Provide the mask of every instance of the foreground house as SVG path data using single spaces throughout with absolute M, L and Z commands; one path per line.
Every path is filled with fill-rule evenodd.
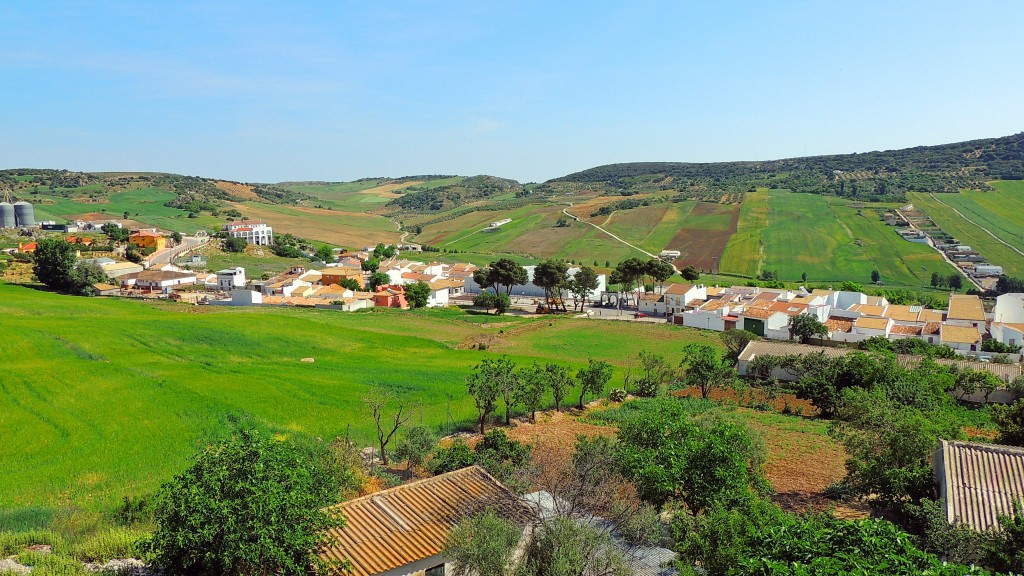
M 446 537 L 458 523 L 489 508 L 495 509 L 500 516 L 513 520 L 525 527 L 530 523 L 531 512 L 528 506 L 481 467 L 472 466 L 460 470 L 421 480 L 348 501 L 335 506 L 347 518 L 345 527 L 328 531 L 329 544 L 321 551 L 321 557 L 328 561 L 347 560 L 351 563 L 350 576 L 439 576 L 450 573 L 450 568 L 442 553 Z
M 1011 446 L 942 440 L 934 453 L 933 466 L 939 487 L 939 496 L 945 507 L 947 521 L 964 525 L 980 532 L 998 527 L 998 515 L 1013 515 L 1015 502 L 1024 500 L 1024 448 Z

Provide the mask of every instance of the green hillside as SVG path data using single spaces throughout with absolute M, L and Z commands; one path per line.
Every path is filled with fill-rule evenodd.
M 181 468 L 200 445 L 250 421 L 284 432 L 331 438 L 349 432 L 355 440 L 368 446 L 372 432 L 361 400 L 374 384 L 388 385 L 418 403 L 415 419 L 431 426 L 446 425 L 449 408 L 455 426 L 473 422 L 475 411 L 465 392 L 464 377 L 483 355 L 508 354 L 519 362 L 554 361 L 580 365 L 588 355 L 622 365 L 641 348 L 654 350 L 677 362 L 681 344 L 693 340 L 717 341 L 715 334 L 662 325 L 622 323 L 610 332 L 602 322 L 570 319 L 523 320 L 466 314 L 455 310 L 387 311 L 355 313 L 277 308 L 200 307 L 128 300 L 76 298 L 0 283 L 0 338 L 4 343 L 4 360 L 0 373 L 0 428 L 6 432 L 0 446 L 0 507 L 107 506 L 124 496 L 147 494 Z M 487 352 L 468 349 L 469 342 L 488 341 Z

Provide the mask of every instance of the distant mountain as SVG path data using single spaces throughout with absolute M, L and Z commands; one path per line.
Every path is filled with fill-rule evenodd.
M 962 189 L 986 188 L 986 181 L 1000 179 L 1024 179 L 1024 132 L 1010 136 L 934 146 L 922 146 L 907 149 L 762 161 L 706 163 L 647 162 L 604 165 L 547 181 L 542 188 L 555 192 L 582 187 L 626 195 L 648 192 L 677 190 L 685 195 L 713 192 L 741 192 L 752 187 L 784 188 L 799 192 L 833 195 L 873 200 L 903 198 L 906 191 L 953 192 Z

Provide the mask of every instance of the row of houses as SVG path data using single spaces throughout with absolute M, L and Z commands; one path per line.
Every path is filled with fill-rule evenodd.
M 982 300 L 974 295 L 950 294 L 947 311 L 916 306 L 890 304 L 884 297 L 855 292 L 818 289 L 810 291 L 737 286 L 729 287 L 712 287 L 696 284 L 671 284 L 662 292 L 641 294 L 638 298 L 638 311 L 657 316 L 667 316 L 674 324 L 719 331 L 743 329 L 769 339 L 790 340 L 789 326 L 794 317 L 805 314 L 813 316 L 828 328 L 826 339 L 838 342 L 855 343 L 877 336 L 893 339 L 917 338 L 933 344 L 946 345 L 961 353 L 980 352 L 983 338 L 991 338 L 1015 346 L 1024 342 L 1024 294 L 1007 294 L 997 297 L 993 313 L 986 313 Z

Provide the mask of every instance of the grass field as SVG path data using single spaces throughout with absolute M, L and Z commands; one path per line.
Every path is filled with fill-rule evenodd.
M 395 223 L 381 216 L 316 208 L 248 202 L 235 205 L 245 216 L 267 222 L 274 228 L 275 233 L 291 233 L 297 236 L 329 243 L 350 248 L 376 244 L 381 242 L 389 244 L 397 242 L 400 236 Z
M 944 231 L 983 255 L 989 263 L 1003 266 L 1005 273 L 1012 276 L 1024 277 L 1024 257 L 993 238 L 975 225 L 958 216 L 949 206 L 955 206 L 966 216 L 984 226 L 1010 244 L 1016 244 L 1024 224 L 1021 224 L 1019 213 L 1014 208 L 1024 194 L 1024 187 L 1019 183 L 1001 183 L 995 183 L 999 188 L 998 192 L 972 192 L 962 198 L 957 194 L 944 194 L 939 197 L 945 205 L 928 194 L 920 193 L 908 193 L 908 200 L 925 213 Z M 1013 220 L 1016 215 L 1017 222 L 1015 227 Z M 996 196 L 980 196 L 989 194 Z
M 888 205 L 853 205 L 845 200 L 779 190 L 762 190 L 747 195 L 741 210 L 737 233 L 731 238 L 722 258 L 721 272 L 752 277 L 763 270 L 777 271 L 783 280 L 798 280 L 805 272 L 810 282 L 826 282 L 850 280 L 863 283 L 870 282 L 871 270 L 878 270 L 885 285 L 912 287 L 928 287 L 932 271 L 947 275 L 954 271 L 934 250 L 927 246 L 904 241 L 879 219 L 881 211 Z
M 714 339 L 715 335 L 665 325 L 614 323 L 564 318 L 543 318 L 495 323 L 454 310 L 415 312 L 383 311 L 356 313 L 270 308 L 201 307 L 125 300 L 76 298 L 0 283 L 0 335 L 5 345 L 0 388 L 0 426 L 5 432 L 0 448 L 0 507 L 108 506 L 124 496 L 146 494 L 183 467 L 201 445 L 251 421 L 277 429 L 327 438 L 345 434 L 348 425 L 355 440 L 368 445 L 371 432 L 361 399 L 374 383 L 382 383 L 419 402 L 415 419 L 429 425 L 444 425 L 449 404 L 455 424 L 471 422 L 476 412 L 464 392 L 464 376 L 484 356 L 505 352 L 519 362 L 554 361 L 580 366 L 592 355 L 621 365 L 643 348 L 666 354 L 670 362 L 679 362 L 679 348 L 685 341 Z M 491 343 L 489 352 L 466 349 L 465 344 L 483 339 Z M 299 361 L 307 356 L 317 359 L 312 364 Z M 621 384 L 621 373 L 611 383 Z
M 128 212 L 131 219 L 141 221 L 160 228 L 190 234 L 201 228 L 218 229 L 224 222 L 223 218 L 216 218 L 206 214 L 201 214 L 196 218 L 188 218 L 187 213 L 179 209 L 165 206 L 165 203 L 176 198 L 174 193 L 157 189 L 142 189 L 122 192 L 113 192 L 109 194 L 107 202 L 96 203 L 90 202 L 81 202 L 60 196 L 32 195 L 29 200 L 34 203 L 36 221 L 53 220 L 62 221 L 84 213 L 104 212 L 110 219 L 122 219 L 124 212 Z

